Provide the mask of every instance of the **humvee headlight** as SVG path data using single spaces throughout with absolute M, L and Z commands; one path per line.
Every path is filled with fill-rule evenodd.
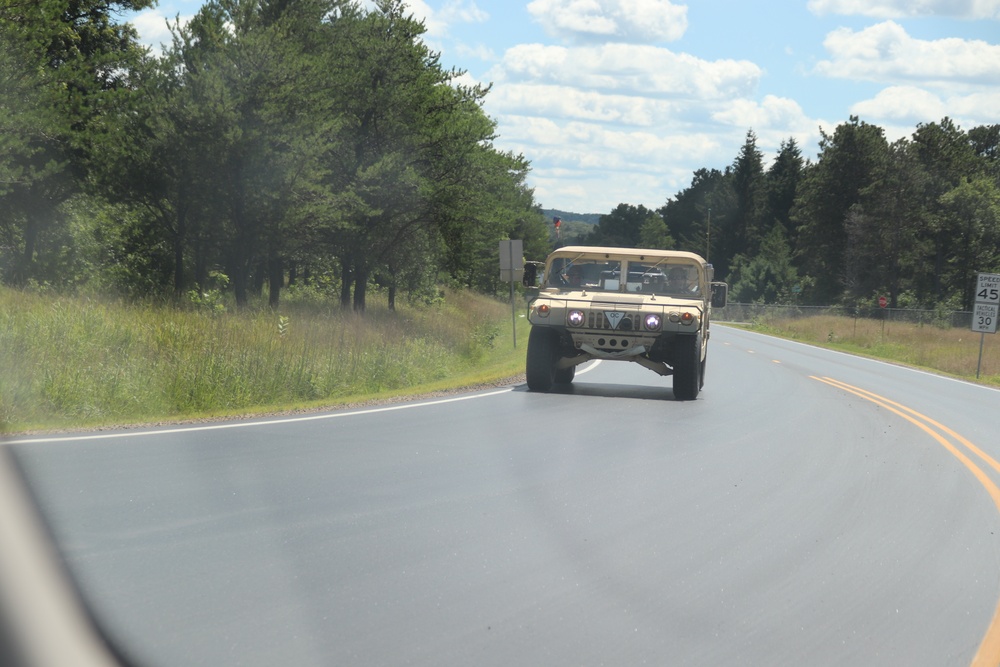
M 689 312 L 682 313 L 680 318 L 681 324 L 686 325 L 690 325 L 694 323 L 695 319 L 693 315 Z
M 579 327 L 583 325 L 586 319 L 583 311 L 579 310 L 570 310 L 567 315 L 567 322 L 570 326 Z
M 537 312 L 539 316 L 545 317 L 549 316 L 550 308 L 547 304 L 542 304 L 537 307 L 536 313 Z
M 648 314 L 644 320 L 645 328 L 650 331 L 656 331 L 660 329 L 662 325 L 662 319 L 659 315 L 655 314 Z

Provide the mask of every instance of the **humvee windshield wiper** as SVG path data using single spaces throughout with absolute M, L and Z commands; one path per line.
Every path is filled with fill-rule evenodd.
M 568 262 L 563 265 L 563 272 L 569 271 L 567 270 L 574 265 L 576 261 L 583 257 L 585 253 L 581 253 L 575 257 Z
M 654 265 L 643 272 L 640 276 L 645 276 L 649 274 L 656 269 L 662 264 L 666 262 L 670 258 L 663 258 Z

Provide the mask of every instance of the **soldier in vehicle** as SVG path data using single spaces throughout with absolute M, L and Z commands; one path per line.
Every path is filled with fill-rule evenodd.
M 558 287 L 579 287 L 582 283 L 582 269 L 571 261 L 567 261 L 563 266 L 553 266 L 554 270 L 547 284 Z
M 667 292 L 674 294 L 692 294 L 697 292 L 698 286 L 690 282 L 687 269 L 679 266 L 675 266 L 668 271 Z
M 573 263 L 566 272 L 566 281 L 569 286 L 574 287 L 578 287 L 582 285 L 583 279 L 583 275 L 581 267 Z

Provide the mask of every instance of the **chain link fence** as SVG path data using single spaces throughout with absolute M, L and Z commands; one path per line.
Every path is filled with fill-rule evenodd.
M 717 308 L 712 310 L 712 319 L 718 322 L 731 322 L 746 323 L 787 319 L 797 319 L 827 315 L 860 319 L 884 320 L 888 322 L 898 322 L 949 328 L 971 328 L 973 315 L 971 311 L 926 310 L 914 309 L 867 307 L 778 305 L 730 303 L 724 308 Z

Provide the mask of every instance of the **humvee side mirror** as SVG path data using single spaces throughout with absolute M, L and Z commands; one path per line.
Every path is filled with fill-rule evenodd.
M 728 291 L 728 284 L 723 282 L 713 282 L 711 285 L 711 306 L 714 308 L 723 308 L 727 305 Z
M 534 262 L 525 262 L 523 268 L 522 284 L 526 287 L 536 287 L 538 276 L 538 264 Z

